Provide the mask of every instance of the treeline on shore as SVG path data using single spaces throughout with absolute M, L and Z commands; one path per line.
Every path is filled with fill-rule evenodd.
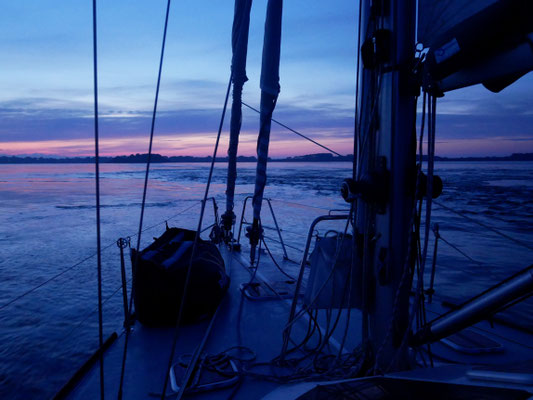
M 56 164 L 85 163 L 94 163 L 95 157 L 70 157 L 60 158 L 56 157 L 32 156 L 12 156 L 2 155 L 0 158 L 0 164 L 36 164 L 40 163 L 44 164 L 52 163 Z M 268 158 L 272 162 L 326 162 L 353 161 L 353 155 L 339 156 L 335 156 L 329 153 L 320 153 L 307 155 L 282 158 Z M 533 153 L 514 153 L 509 156 L 498 157 L 494 156 L 480 157 L 435 157 L 435 161 L 533 161 Z M 151 163 L 176 163 L 209 162 L 213 160 L 211 156 L 202 157 L 188 156 L 165 156 L 158 154 L 152 154 L 151 159 Z M 148 154 L 132 154 L 127 156 L 100 157 L 100 163 L 146 163 L 148 159 Z M 257 158 L 253 156 L 238 156 L 237 162 L 256 162 Z M 217 162 L 227 162 L 228 157 L 217 157 Z M 423 160 L 428 159 L 424 155 Z

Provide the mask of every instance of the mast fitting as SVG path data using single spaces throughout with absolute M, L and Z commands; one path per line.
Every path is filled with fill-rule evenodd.
M 428 188 L 429 188 L 427 175 L 420 171 L 418 178 L 418 181 L 416 197 L 419 200 L 421 200 L 427 196 Z M 443 182 L 439 175 L 432 175 L 432 183 L 431 185 L 432 191 L 431 195 L 433 199 L 437 198 L 442 194 L 443 188 Z
M 384 29 L 378 29 L 372 36 L 365 40 L 361 48 L 361 55 L 364 68 L 369 69 L 374 69 L 380 65 L 384 64 L 390 61 L 392 38 L 392 31 Z
M 356 180 L 349 178 L 344 180 L 341 186 L 341 195 L 346 202 L 350 203 L 360 198 L 365 202 L 375 204 L 377 207 L 377 212 L 381 214 L 385 213 L 390 196 L 390 172 L 385 168 L 386 162 L 385 157 L 380 157 L 379 167 L 367 175 L 358 180 Z

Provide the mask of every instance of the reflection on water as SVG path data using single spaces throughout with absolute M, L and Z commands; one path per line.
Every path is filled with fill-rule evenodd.
M 61 276 L 0 311 L 0 398 L 47 398 L 62 384 L 96 346 L 96 259 L 79 262 L 95 253 L 94 165 L 85 164 L 34 164 L 30 165 L 3 165 L 0 174 L 0 278 L 1 283 L 0 306 L 58 273 L 67 270 Z M 460 212 L 528 243 L 533 243 L 533 162 L 468 163 L 442 162 L 435 167 L 444 180 L 444 192 L 439 201 Z M 469 261 L 443 242 L 439 244 L 436 281 L 437 296 L 461 299 L 470 296 L 533 262 L 531 251 L 506 241 L 492 232 L 436 206 L 433 221 L 439 224 L 442 236 L 468 254 L 475 262 Z M 277 200 L 273 204 L 287 243 L 301 249 L 310 222 L 329 209 L 345 209 L 346 205 L 338 194 L 339 183 L 351 174 L 351 165 L 347 163 L 269 163 L 266 196 Z M 116 238 L 135 235 L 138 227 L 145 166 L 136 164 L 102 164 L 101 168 L 102 224 L 105 334 L 120 328 L 122 315 L 120 296 L 112 296 L 120 285 L 118 249 L 115 244 Z M 162 232 L 164 222 L 190 228 L 196 227 L 200 199 L 203 194 L 209 166 L 202 163 L 184 164 L 154 164 L 151 170 L 144 224 L 143 245 Z M 241 200 L 253 191 L 255 164 L 240 163 L 237 184 L 237 199 Z M 220 165 L 215 171 L 211 193 L 217 199 L 220 209 L 224 209 L 225 165 Z M 511 317 L 533 327 L 527 304 L 510 310 Z M 205 226 L 213 222 L 213 210 L 208 206 Z M 297 259 L 301 253 L 289 248 L 291 258 Z M 273 224 L 266 215 L 264 225 Z M 179 213 L 192 206 L 190 211 Z

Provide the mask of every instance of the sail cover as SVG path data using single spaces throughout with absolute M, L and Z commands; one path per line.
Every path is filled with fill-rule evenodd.
M 260 116 L 260 129 L 257 144 L 257 155 L 258 159 L 256 173 L 256 178 L 253 201 L 254 215 L 254 220 L 259 221 L 264 190 L 266 183 L 266 172 L 272 115 L 274 110 L 280 89 L 279 80 L 280 49 L 281 41 L 281 32 L 282 12 L 283 0 L 269 0 L 267 7 L 267 14 L 266 18 L 262 60 L 262 68 L 260 81 L 261 93 Z
M 482 83 L 491 90 L 498 91 L 533 69 L 533 43 L 531 39 L 533 30 L 533 0 L 473 0 L 466 2 L 459 0 L 419 0 L 418 40 L 429 50 L 426 59 L 426 70 L 430 76 L 428 88 L 438 88 L 437 93 Z
M 230 131 L 230 138 L 228 152 L 228 169 L 226 199 L 226 210 L 229 214 L 233 212 L 235 183 L 237 174 L 236 166 L 238 145 L 242 119 L 242 103 L 241 105 L 243 85 L 248 79 L 246 75 L 246 64 L 251 8 L 252 0 L 235 0 L 235 7 L 232 34 L 232 51 L 233 51 L 231 68 L 232 74 L 233 90 Z
M 461 0 L 418 0 L 418 18 L 417 41 L 421 43 L 426 47 L 432 47 L 437 39 L 444 33 L 473 15 L 498 2 L 498 0 L 471 0 L 467 1 Z
M 246 75 L 246 63 L 248 42 L 250 19 L 252 0 L 235 0 L 234 18 L 232 32 L 232 71 L 232 79 L 234 83 L 244 84 L 248 79 Z

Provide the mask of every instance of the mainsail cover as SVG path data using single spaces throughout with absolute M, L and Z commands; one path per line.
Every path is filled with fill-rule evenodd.
M 431 79 L 425 79 L 427 88 L 441 92 L 482 83 L 491 90 L 497 92 L 533 69 L 533 0 L 473 0 L 466 2 L 459 0 L 419 0 L 418 41 L 429 49 L 426 59 L 426 70 Z
M 254 215 L 254 220 L 259 221 L 264 190 L 266 183 L 266 171 L 272 116 L 280 90 L 279 77 L 281 34 L 282 12 L 283 0 L 269 0 L 267 7 L 267 14 L 266 18 L 262 60 L 262 68 L 260 81 L 261 93 L 260 116 L 260 129 L 257 144 L 257 155 L 258 159 L 256 173 L 256 178 L 253 201 Z
M 418 0 L 418 18 L 417 41 L 421 43 L 426 47 L 432 47 L 437 39 L 444 33 L 465 20 L 497 2 L 499 0 L 471 0 L 467 1 L 461 0 Z
M 235 184 L 237 173 L 236 166 L 238 145 L 242 119 L 242 92 L 244 83 L 248 80 L 246 73 L 246 64 L 250 19 L 250 15 L 252 0 L 235 0 L 235 5 L 232 35 L 232 63 L 231 67 L 233 87 L 230 133 L 230 138 L 228 152 L 228 169 L 226 199 L 226 212 L 233 213 Z

